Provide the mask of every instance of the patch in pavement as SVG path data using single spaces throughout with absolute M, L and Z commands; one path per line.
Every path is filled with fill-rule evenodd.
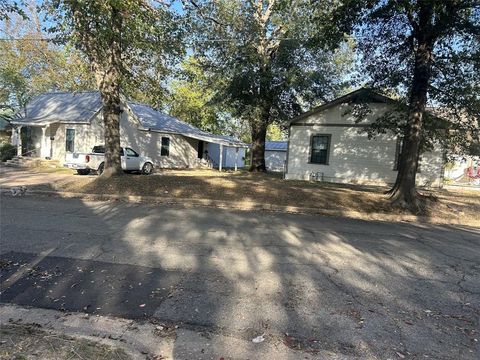
M 66 311 L 80 311 L 92 314 L 119 316 L 134 319 L 152 316 L 163 301 L 168 298 L 182 278 L 182 273 L 153 268 L 123 264 L 118 264 L 89 260 L 83 260 L 51 256 L 47 256 L 30 269 L 28 264 L 35 259 L 37 254 L 10 252 L 0 256 L 0 301 L 6 303 L 12 303 L 24 306 L 31 306 Z M 21 271 L 25 273 L 15 282 L 8 286 L 7 279 Z

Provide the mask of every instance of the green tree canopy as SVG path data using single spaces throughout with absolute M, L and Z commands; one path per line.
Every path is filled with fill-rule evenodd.
M 14 108 L 22 107 L 33 96 L 39 93 L 49 91 L 66 91 L 89 90 L 94 89 L 94 80 L 85 57 L 79 52 L 67 47 L 59 46 L 50 41 L 42 30 L 40 17 L 34 6 L 24 7 L 23 16 L 13 13 L 2 23 L 2 32 L 5 38 L 0 43 L 0 104 Z
M 344 0 L 335 15 L 333 24 L 356 24 L 354 35 L 357 39 L 363 67 L 360 72 L 368 77 L 369 84 L 383 92 L 397 94 L 401 102 L 399 109 L 408 115 L 400 118 L 392 112 L 379 119 L 372 127 L 373 132 L 396 131 L 403 136 L 403 147 L 396 183 L 390 192 L 393 201 L 416 212 L 424 209 L 422 198 L 416 191 L 416 175 L 419 156 L 422 151 L 431 147 L 433 140 L 441 139 L 445 142 L 469 146 L 464 140 L 478 137 L 480 113 L 479 49 L 480 35 L 480 2 L 473 0 Z M 447 120 L 449 131 L 444 131 L 445 123 L 429 115 L 429 108 L 435 108 L 434 113 Z
M 193 49 L 199 62 L 212 76 L 217 77 L 214 100 L 226 104 L 232 111 L 233 116 L 249 123 L 252 140 L 252 171 L 265 171 L 264 144 L 268 125 L 291 118 L 318 101 L 330 99 L 341 90 L 344 71 L 353 59 L 338 57 L 335 52 L 327 50 L 327 45 L 340 41 L 342 34 L 332 34 L 331 28 L 325 35 L 329 41 L 322 41 L 323 37 L 317 35 L 325 29 L 320 25 L 327 20 L 330 12 L 315 12 L 316 18 L 311 16 L 315 9 L 311 2 L 288 0 L 207 1 L 186 1 L 194 28 L 192 32 Z M 318 5 L 327 7 L 331 3 L 326 1 Z M 312 40 L 314 33 L 316 38 Z
M 120 133 L 119 122 L 121 111 L 121 92 L 138 94 L 147 91 L 144 96 L 152 102 L 162 96 L 162 77 L 177 56 L 183 54 L 181 27 L 182 23 L 166 3 L 158 2 L 153 3 L 141 0 L 46 0 L 43 5 L 43 9 L 48 15 L 47 19 L 55 25 L 49 29 L 62 42 L 72 44 L 86 55 L 92 70 L 102 99 L 105 130 L 105 176 L 118 175 L 122 173 L 120 159 Z

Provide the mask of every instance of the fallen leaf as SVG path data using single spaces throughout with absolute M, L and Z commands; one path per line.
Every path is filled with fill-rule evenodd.
M 265 339 L 263 334 L 259 336 L 258 336 L 253 339 L 252 338 L 252 342 L 256 343 L 260 343 L 264 341 Z

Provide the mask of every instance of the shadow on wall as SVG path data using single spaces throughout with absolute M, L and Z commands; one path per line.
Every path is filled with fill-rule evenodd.
M 297 177 L 308 180 L 311 173 L 318 173 L 326 181 L 339 182 L 383 184 L 390 184 L 395 182 L 397 173 L 394 162 L 396 158 L 397 144 L 396 136 L 385 134 L 378 135 L 375 139 L 368 139 L 367 135 L 362 128 L 345 126 L 323 126 L 322 121 L 326 123 L 353 124 L 355 123 L 351 116 L 342 116 L 336 113 L 329 114 L 333 118 L 327 118 L 317 122 L 316 126 L 293 126 L 291 130 L 289 160 L 288 169 L 290 177 Z M 442 155 L 440 149 L 435 149 L 435 153 L 427 153 L 422 158 L 418 180 L 421 185 L 432 184 L 441 185 L 442 169 Z M 310 163 L 311 149 L 311 137 L 317 134 L 325 134 L 331 136 L 328 165 Z M 369 118 L 370 120 L 383 114 L 385 109 L 376 109 Z M 338 116 L 340 120 L 336 119 L 334 115 Z M 315 121 L 313 117 L 310 122 Z
M 159 168 L 180 168 L 195 167 L 197 160 L 197 153 L 198 141 L 194 139 L 188 138 L 181 135 L 139 130 L 138 124 L 125 113 L 122 118 L 121 135 L 121 140 L 123 144 L 128 145 L 138 151 L 141 155 L 151 157 L 155 166 Z M 161 156 L 162 141 L 162 137 L 166 137 L 170 139 L 169 156 Z
M 265 161 L 267 170 L 279 172 L 284 170 L 284 167 L 286 159 L 286 151 L 265 151 Z

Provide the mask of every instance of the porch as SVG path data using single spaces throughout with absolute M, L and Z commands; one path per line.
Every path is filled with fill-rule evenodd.
M 26 125 L 20 124 L 14 124 L 14 128 L 12 129 L 11 144 L 17 147 L 17 156 L 20 157 L 38 158 L 50 160 L 53 156 L 53 147 L 55 139 L 55 134 L 59 125 L 56 123 L 48 124 L 36 125 L 30 124 Z

